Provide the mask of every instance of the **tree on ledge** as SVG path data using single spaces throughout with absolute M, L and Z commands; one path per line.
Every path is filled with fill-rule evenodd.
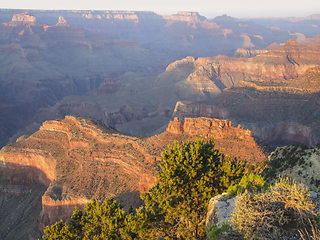
M 232 161 L 227 157 L 222 156 L 219 150 L 214 149 L 214 140 L 204 143 L 203 139 L 199 139 L 192 143 L 188 142 L 180 145 L 176 142 L 166 150 L 162 154 L 161 170 L 158 175 L 158 180 L 148 194 L 143 192 L 142 197 L 146 204 L 146 210 L 151 212 L 155 217 L 155 227 L 160 236 L 169 239 L 201 239 L 205 237 L 205 220 L 209 201 L 214 196 L 224 191 L 232 184 L 239 181 L 243 175 L 245 163 L 236 160 Z
M 231 185 L 239 182 L 244 173 L 245 163 L 236 160 L 232 161 L 227 157 L 221 155 L 220 151 L 214 149 L 214 140 L 204 143 L 203 139 L 199 139 L 194 142 L 183 143 L 181 146 L 176 142 L 162 153 L 161 170 L 158 174 L 158 180 L 148 192 L 140 195 L 145 202 L 145 207 L 141 207 L 126 214 L 121 205 L 112 198 L 108 198 L 101 204 L 95 199 L 86 205 L 83 214 L 77 207 L 69 224 L 61 221 L 45 229 L 43 239 L 49 240 L 60 239 L 78 240 L 83 239 L 111 239 L 132 240 L 137 239 L 141 240 L 156 239 L 202 239 L 206 236 L 205 225 L 205 220 L 208 204 L 212 197 L 225 191 Z

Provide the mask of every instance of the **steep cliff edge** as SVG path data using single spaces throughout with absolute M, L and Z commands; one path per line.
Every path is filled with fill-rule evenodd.
M 41 215 L 36 205 L 32 207 L 33 224 L 37 225 L 37 229 L 42 229 L 46 226 L 62 219 L 66 220 L 72 213 L 75 206 L 83 207 L 92 197 L 102 200 L 109 196 L 114 196 L 127 208 L 131 205 L 136 207 L 142 205 L 138 194 L 149 189 L 156 180 L 156 174 L 161 152 L 167 145 L 175 140 L 180 141 L 194 140 L 198 137 L 203 137 L 206 141 L 215 135 L 216 147 L 221 149 L 224 154 L 247 160 L 252 163 L 263 161 L 266 156 L 254 141 L 249 130 L 233 127 L 230 121 L 206 118 L 192 119 L 186 119 L 183 125 L 177 119 L 169 124 L 166 132 L 149 138 L 139 138 L 120 134 L 93 121 L 68 116 L 61 120 L 44 122 L 38 131 L 31 135 L 19 139 L 16 143 L 6 146 L 0 150 L 0 170 L 3 174 L 0 188 L 5 196 L 14 197 L 20 195 L 20 201 L 27 201 L 31 189 L 37 184 L 41 187 L 43 195 L 33 190 L 33 200 L 37 196 L 42 198 L 42 204 Z M 7 236 L 13 233 L 8 231 Z

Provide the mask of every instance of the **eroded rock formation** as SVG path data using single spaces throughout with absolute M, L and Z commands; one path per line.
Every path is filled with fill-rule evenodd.
M 320 47 L 308 47 L 298 44 L 295 40 L 290 40 L 283 45 L 276 48 L 264 51 L 260 50 L 261 54 L 250 58 L 238 58 L 221 56 L 194 59 L 194 57 L 188 57 L 170 64 L 165 71 L 173 76 L 173 73 L 180 76 L 187 75 L 186 79 L 180 81 L 177 85 L 185 90 L 178 95 L 189 100 L 186 95 L 193 96 L 197 94 L 199 100 L 214 97 L 225 89 L 234 85 L 242 81 L 248 82 L 255 81 L 273 81 L 295 79 L 305 74 L 308 69 L 318 66 L 320 63 L 319 53 L 320 55 Z
M 173 117 L 177 117 L 182 120 L 189 117 L 206 117 L 227 119 L 241 125 L 245 128 L 249 129 L 253 132 L 253 136 L 263 143 L 271 145 L 282 145 L 298 143 L 302 143 L 308 146 L 314 146 L 320 141 L 319 136 L 319 113 L 318 109 L 319 87 L 319 67 L 309 69 L 303 76 L 295 79 L 265 82 L 261 81 L 243 82 L 224 90 L 221 94 L 212 99 L 195 102 L 178 102 L 174 111 Z
M 155 157 L 150 155 L 137 138 L 105 133 L 104 130 L 83 120 L 78 120 L 73 117 L 67 117 L 61 121 L 44 122 L 40 130 L 26 139 L 1 149 L 0 159 L 4 165 L 14 165 L 18 170 L 12 171 L 12 182 L 33 182 L 40 183 L 48 187 L 42 199 L 42 209 L 41 226 L 52 224 L 60 218 L 67 219 L 73 211 L 75 205 L 82 205 L 89 201 L 91 197 L 103 199 L 111 195 L 117 196 L 126 206 L 139 206 L 139 194 L 152 186 L 156 178 L 154 169 Z M 37 171 L 27 173 L 34 176 L 17 175 L 17 171 L 25 172 L 30 167 Z
M 168 20 L 177 21 L 183 21 L 192 23 L 195 22 L 201 22 L 205 20 L 206 18 L 200 15 L 199 13 L 195 12 L 181 12 L 183 11 L 176 13 L 178 14 L 168 15 L 164 16 L 164 19 Z
M 207 141 L 215 136 L 216 147 L 229 156 L 247 160 L 252 163 L 263 161 L 266 157 L 253 139 L 250 131 L 234 127 L 231 121 L 205 118 L 193 119 L 185 119 L 183 126 L 177 119 L 169 124 L 166 132 L 152 137 L 143 139 L 119 134 L 112 130 L 88 120 L 68 116 L 61 120 L 49 121 L 44 122 L 38 131 L 31 135 L 21 138 L 15 143 L 2 148 L 0 152 L 0 171 L 4 173 L 0 187 L 3 193 L 11 196 L 20 195 L 24 198 L 34 184 L 39 184 L 47 188 L 42 197 L 42 208 L 37 228 L 42 229 L 48 224 L 52 224 L 61 219 L 67 220 L 72 214 L 75 206 L 83 207 L 92 197 L 102 200 L 109 196 L 114 196 L 127 208 L 131 205 L 137 207 L 142 204 L 138 194 L 149 189 L 156 180 L 156 174 L 161 152 L 167 145 L 175 140 L 183 142 L 201 137 Z M 32 216 L 37 216 L 35 211 Z
M 216 147 L 221 150 L 224 154 L 241 159 L 246 160 L 251 163 L 261 162 L 265 159 L 265 155 L 253 138 L 251 130 L 244 129 L 239 125 L 234 127 L 232 122 L 227 120 L 202 117 L 198 118 L 183 118 L 183 124 L 176 118 L 170 122 L 167 128 L 167 131 L 151 138 L 152 139 L 156 138 L 161 140 L 166 138 L 169 139 L 178 139 L 182 138 L 187 139 L 194 140 L 199 137 L 209 140 L 213 136 L 216 140 Z
M 109 39 L 101 34 L 89 33 L 80 27 L 69 25 L 65 18 L 61 15 L 56 18 L 53 25 L 41 24 L 33 14 L 26 12 L 14 15 L 11 21 L 0 25 L 0 109 L 1 113 L 0 120 L 0 146 L 4 146 L 8 140 L 18 129 L 22 129 L 34 121 L 40 118 L 40 123 L 44 120 L 55 119 L 60 116 L 51 117 L 49 112 L 47 117 L 38 116 L 34 118 L 34 116 L 40 108 L 47 108 L 52 106 L 64 97 L 70 95 L 91 95 L 95 94 L 94 90 L 108 94 L 120 91 L 124 84 L 116 77 L 127 71 L 137 71 L 141 67 L 152 75 L 154 71 L 158 72 L 158 67 L 164 69 L 170 60 L 166 59 L 161 63 L 157 60 L 157 67 L 150 67 L 150 63 L 159 58 L 152 53 L 143 48 L 139 42 L 133 40 Z M 121 107 L 126 108 L 125 103 L 110 113 L 122 111 Z M 135 89 L 124 90 L 130 94 Z M 64 117 L 68 112 L 60 114 Z
M 29 12 L 23 12 L 25 13 L 15 14 L 12 18 L 12 19 L 9 23 L 5 23 L 6 26 L 10 26 L 25 25 L 36 25 L 38 24 L 37 20 L 35 16 L 30 14 Z

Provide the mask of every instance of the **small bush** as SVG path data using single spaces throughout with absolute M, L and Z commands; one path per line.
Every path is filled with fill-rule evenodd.
M 216 240 L 220 239 L 219 237 L 222 233 L 227 232 L 228 232 L 229 228 L 230 228 L 227 222 L 224 221 L 222 224 L 222 225 L 219 229 L 215 224 L 211 226 L 208 230 L 208 236 L 210 240 Z
M 233 214 L 231 221 L 232 226 L 235 231 L 240 233 L 245 239 L 279 239 L 282 233 L 282 225 L 303 226 L 313 214 L 314 205 L 313 204 L 308 193 L 308 189 L 303 188 L 302 184 L 298 185 L 294 182 L 288 179 L 281 178 L 271 189 L 265 192 L 256 194 L 251 194 L 247 192 L 240 196 L 238 201 L 236 204 L 236 210 Z
M 230 186 L 227 191 L 228 195 L 229 196 L 233 196 L 241 194 L 245 192 L 246 191 L 251 192 L 249 193 L 260 192 L 269 189 L 269 187 L 270 187 L 268 183 L 264 181 L 263 177 L 259 175 L 256 175 L 252 173 L 253 174 L 245 175 L 243 176 L 238 184 Z

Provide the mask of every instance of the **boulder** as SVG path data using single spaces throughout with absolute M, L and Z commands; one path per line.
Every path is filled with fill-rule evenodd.
M 212 198 L 211 199 L 209 203 L 207 216 L 206 219 L 206 228 L 209 229 L 213 224 L 217 225 L 217 227 L 221 227 L 223 223 L 223 222 L 227 221 L 227 222 L 231 220 L 232 213 L 235 211 L 236 202 L 238 198 L 236 197 L 231 198 L 227 198 L 227 193 L 223 193 Z

